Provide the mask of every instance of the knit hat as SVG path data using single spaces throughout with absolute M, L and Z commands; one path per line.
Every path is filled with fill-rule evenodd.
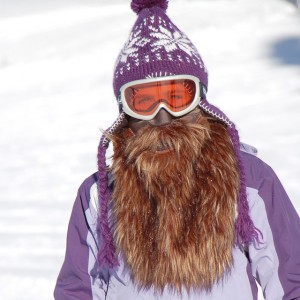
M 139 15 L 130 33 L 129 38 L 119 55 L 115 66 L 113 83 L 114 91 L 117 98 L 121 86 L 134 80 L 175 75 L 192 75 L 198 77 L 207 88 L 208 82 L 207 71 L 200 55 L 195 47 L 185 34 L 172 22 L 166 14 L 168 0 L 132 0 L 131 8 Z M 237 215 L 235 226 L 236 246 L 244 247 L 254 240 L 259 240 L 259 233 L 249 216 L 249 208 L 246 193 L 245 175 L 240 153 L 240 145 L 239 136 L 235 126 L 221 110 L 209 103 L 203 94 L 199 106 L 206 112 L 226 125 L 236 154 L 240 175 L 240 188 L 238 200 Z M 98 255 L 98 265 L 109 272 L 118 264 L 109 218 L 109 204 L 111 192 L 108 186 L 108 178 L 105 155 L 109 140 L 103 135 L 100 141 L 98 149 L 98 172 L 99 176 L 98 187 L 100 212 L 98 225 L 97 229 L 100 243 L 100 249 Z M 126 115 L 122 111 L 118 118 L 111 127 L 107 129 L 107 133 L 114 133 L 123 123 Z
M 202 59 L 199 54 L 196 48 L 189 39 L 169 18 L 165 13 L 168 2 L 160 0 L 153 1 L 136 0 L 131 3 L 132 9 L 139 15 L 131 31 L 128 39 L 119 55 L 115 66 L 114 75 L 114 83 L 113 81 L 115 95 L 117 96 L 121 86 L 128 82 L 136 80 L 162 76 L 186 74 L 198 77 L 201 83 L 207 86 L 208 79 L 207 72 Z

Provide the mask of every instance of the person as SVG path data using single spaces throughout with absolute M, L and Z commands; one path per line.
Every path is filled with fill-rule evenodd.
M 256 282 L 261 286 L 265 299 L 300 299 L 300 226 L 299 217 L 274 171 L 256 156 L 256 148 L 239 142 L 239 135 L 233 122 L 219 109 L 207 101 L 208 74 L 203 61 L 190 39 L 167 17 L 167 0 L 132 0 L 131 7 L 137 14 L 137 19 L 117 60 L 114 73 L 114 92 L 118 102 L 120 114 L 117 120 L 101 137 L 98 152 L 98 171 L 86 179 L 79 188 L 68 228 L 66 256 L 55 286 L 54 296 L 56 300 L 81 299 L 148 299 L 240 299 L 247 300 L 259 298 Z M 106 150 L 111 140 L 114 149 L 112 165 L 106 166 Z

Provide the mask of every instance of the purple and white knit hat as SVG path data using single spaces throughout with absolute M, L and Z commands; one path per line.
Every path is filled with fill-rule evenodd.
M 188 74 L 197 77 L 207 87 L 208 80 L 207 71 L 203 62 L 196 48 L 189 39 L 169 18 L 165 13 L 167 6 L 167 1 L 146 1 L 132 1 L 131 7 L 139 15 L 131 31 L 128 39 L 118 57 L 115 67 L 113 84 L 116 97 L 122 85 L 131 81 L 142 79 L 172 75 Z
M 134 80 L 175 75 L 192 75 L 198 77 L 201 83 L 208 87 L 208 74 L 202 59 L 195 47 L 185 34 L 172 22 L 166 14 L 168 0 L 132 0 L 131 8 L 137 13 L 138 17 L 131 31 L 128 39 L 119 55 L 115 66 L 113 84 L 115 96 L 118 97 L 121 86 Z M 108 178 L 105 155 L 109 142 L 103 134 L 98 149 L 98 172 L 99 176 L 98 189 L 100 211 L 97 228 L 100 244 L 98 255 L 99 268 L 103 268 L 109 271 L 119 264 L 116 254 L 109 217 L 109 204 L 111 192 L 108 186 Z M 239 136 L 235 126 L 222 111 L 208 102 L 203 94 L 199 106 L 210 115 L 223 122 L 227 127 L 228 132 L 231 138 L 238 162 L 241 183 L 238 201 L 238 213 L 235 224 L 236 245 L 243 247 L 255 239 L 259 241 L 259 233 L 249 216 L 249 208 L 246 193 L 245 175 L 240 153 L 240 145 Z M 125 113 L 123 111 L 111 127 L 107 129 L 107 133 L 113 133 L 118 129 L 125 119 Z

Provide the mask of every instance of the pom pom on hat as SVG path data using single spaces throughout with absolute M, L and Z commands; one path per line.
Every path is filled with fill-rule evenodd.
M 132 0 L 131 5 L 132 10 L 136 13 L 139 14 L 140 11 L 146 8 L 156 7 L 160 7 L 165 13 L 168 7 L 168 0 Z

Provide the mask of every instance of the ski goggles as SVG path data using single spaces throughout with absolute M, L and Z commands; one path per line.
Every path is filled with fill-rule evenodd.
M 197 77 L 189 75 L 173 75 L 175 76 L 170 76 L 146 79 L 133 81 L 126 84 L 121 87 L 118 101 L 120 110 L 122 110 L 128 115 L 141 120 L 149 120 L 153 119 L 160 109 L 163 108 L 176 118 L 182 116 L 193 110 L 200 102 L 201 96 L 206 94 L 206 88 L 201 83 Z

